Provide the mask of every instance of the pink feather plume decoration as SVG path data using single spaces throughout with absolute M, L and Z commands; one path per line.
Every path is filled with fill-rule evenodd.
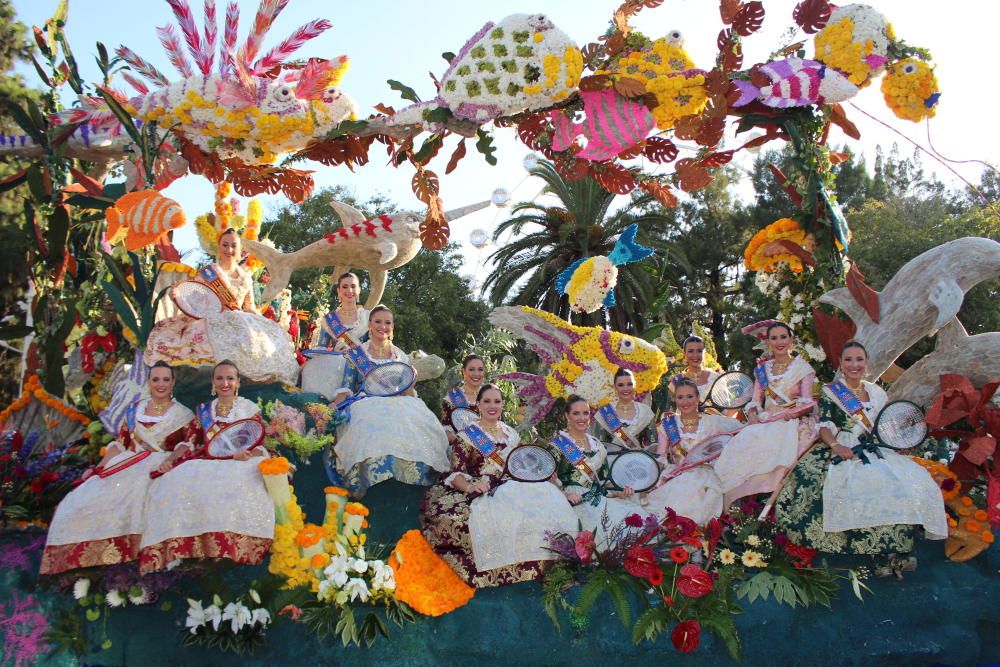
M 149 93 L 149 90 L 147 86 L 139 80 L 127 72 L 123 71 L 121 73 L 126 82 L 130 84 L 140 95 L 145 95 Z
M 154 83 L 161 86 L 169 86 L 169 79 L 155 67 L 126 47 L 121 46 L 116 50 L 116 54 L 120 57 L 141 76 Z
M 157 33 L 170 61 L 178 71 L 185 78 L 190 78 L 193 74 L 189 63 L 182 49 L 181 44 L 172 25 L 168 25 L 156 29 Z
M 254 75 L 260 75 L 281 64 L 306 43 L 332 27 L 331 23 L 324 19 L 312 21 L 300 27 L 279 45 L 271 50 L 254 65 L 253 71 Z
M 203 59 L 203 55 L 200 34 L 187 0 L 166 0 L 173 11 L 185 40 L 189 51 L 196 64 L 200 64 Z
M 238 39 L 238 32 L 240 12 L 239 7 L 235 1 L 231 1 L 227 8 L 222 48 L 220 50 L 220 76 L 225 79 L 230 77 L 234 72 L 234 65 L 233 54 L 236 49 L 236 43 Z
M 238 60 L 242 61 L 248 68 L 255 59 L 266 35 L 276 18 L 289 2 L 289 0 L 261 0 L 255 17 L 254 24 L 243 47 L 238 55 Z
M 311 59 L 306 66 L 300 72 L 295 92 L 296 96 L 300 99 L 316 99 L 321 98 L 329 86 L 331 81 L 342 68 L 347 65 L 347 56 L 340 56 L 332 61 L 317 59 Z
M 205 0 L 204 9 L 204 36 L 203 59 L 199 64 L 200 68 L 206 76 L 208 76 L 214 63 L 216 42 L 218 33 L 218 27 L 216 15 L 216 7 L 215 0 Z

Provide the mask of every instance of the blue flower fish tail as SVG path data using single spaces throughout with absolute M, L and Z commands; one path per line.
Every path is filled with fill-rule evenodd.
M 646 258 L 653 254 L 655 250 L 642 246 L 635 241 L 638 230 L 638 224 L 632 224 L 623 232 L 612 251 L 607 257 L 613 264 L 617 266 L 638 261 Z
M 576 260 L 576 261 L 557 275 L 555 284 L 557 292 L 561 294 L 566 292 L 567 287 L 575 271 L 585 262 L 587 258 Z

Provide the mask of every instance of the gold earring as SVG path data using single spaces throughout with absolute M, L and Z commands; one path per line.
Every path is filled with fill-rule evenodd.
M 211 395 L 216 397 L 217 393 L 216 388 L 215 388 L 213 384 L 211 391 Z

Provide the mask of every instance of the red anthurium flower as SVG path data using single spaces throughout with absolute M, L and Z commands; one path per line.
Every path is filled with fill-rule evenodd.
M 651 548 L 638 545 L 634 545 L 628 549 L 624 563 L 625 569 L 632 575 L 640 578 L 647 579 L 651 577 L 655 571 L 659 569 L 656 563 L 655 554 Z
M 677 650 L 683 653 L 688 653 L 692 652 L 699 646 L 701 630 L 700 624 L 696 620 L 690 619 L 681 622 L 677 624 L 671 634 L 671 638 L 674 645 Z
M 664 575 L 661 569 L 657 567 L 651 576 L 647 578 L 650 585 L 654 586 L 658 586 L 663 583 L 664 579 Z
M 681 546 L 673 547 L 669 552 L 669 556 L 674 563 L 681 564 L 687 562 L 689 555 L 687 551 Z
M 697 565 L 689 564 L 681 567 L 677 582 L 677 590 L 682 594 L 688 597 L 699 598 L 706 596 L 713 590 L 714 584 L 711 575 Z
M 671 595 L 665 595 L 663 598 L 664 605 L 669 608 L 675 606 L 676 603 L 674 599 Z
M 817 552 L 817 550 L 789 542 L 784 545 L 784 550 L 794 559 L 792 564 L 797 568 L 805 568 L 810 567 Z

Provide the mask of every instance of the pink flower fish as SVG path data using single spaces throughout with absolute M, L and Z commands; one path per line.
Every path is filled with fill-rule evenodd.
M 577 136 L 583 135 L 587 140 L 587 145 L 577 156 L 582 159 L 602 161 L 613 158 L 623 151 L 641 142 L 655 125 L 653 115 L 646 106 L 623 98 L 613 90 L 581 91 L 580 96 L 583 101 L 586 117 L 583 123 L 573 123 L 564 112 L 554 111 L 549 113 L 555 127 L 552 148 L 558 152 L 571 147 Z
M 841 102 L 854 96 L 859 89 L 842 74 L 818 61 L 795 58 L 770 62 L 760 67 L 759 71 L 766 75 L 772 83 L 759 88 L 749 81 L 739 80 L 733 81 L 742 95 L 732 106 L 738 107 L 746 105 L 756 100 L 768 106 L 781 108 Z

